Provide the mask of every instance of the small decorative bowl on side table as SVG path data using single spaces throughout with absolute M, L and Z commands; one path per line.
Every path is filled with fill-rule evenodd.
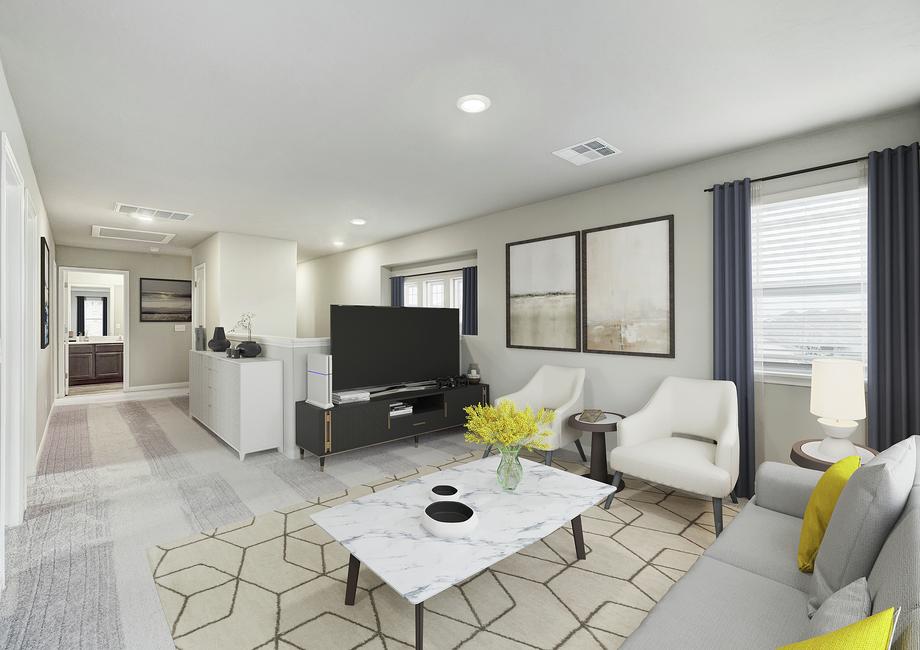
M 581 414 L 573 414 L 568 421 L 568 425 L 582 431 L 588 431 L 592 433 L 590 466 L 590 472 L 584 475 L 596 480 L 610 484 L 613 476 L 608 473 L 608 463 L 606 443 L 606 432 L 616 432 L 618 424 L 625 416 L 619 413 L 604 411 L 604 417 L 596 422 L 588 422 L 580 419 Z M 622 479 L 617 487 L 618 491 L 623 490 L 625 486 Z
M 791 461 L 796 465 L 804 468 L 822 471 L 827 470 L 835 461 L 828 460 L 812 455 L 820 443 L 820 439 L 807 439 L 801 440 L 793 444 L 790 454 Z M 856 444 L 857 451 L 863 464 L 878 455 L 878 451 L 869 447 Z

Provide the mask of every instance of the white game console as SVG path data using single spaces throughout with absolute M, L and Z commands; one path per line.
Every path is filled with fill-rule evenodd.
M 307 360 L 307 402 L 320 408 L 326 409 L 334 407 L 332 391 L 332 356 L 327 354 L 309 353 Z

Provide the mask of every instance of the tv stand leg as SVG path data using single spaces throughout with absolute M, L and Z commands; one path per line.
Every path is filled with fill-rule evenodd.
M 419 444 L 419 436 L 415 435 L 417 436 L 414 436 L 414 446 L 417 448 Z
M 324 471 L 325 463 L 325 456 L 320 456 L 319 460 L 320 462 L 320 471 Z

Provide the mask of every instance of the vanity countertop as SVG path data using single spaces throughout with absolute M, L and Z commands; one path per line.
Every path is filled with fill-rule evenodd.
M 121 345 L 125 342 L 117 340 L 105 340 L 101 341 L 68 341 L 67 344 L 69 346 L 80 346 L 84 345 L 107 344 L 111 345 L 112 344 Z

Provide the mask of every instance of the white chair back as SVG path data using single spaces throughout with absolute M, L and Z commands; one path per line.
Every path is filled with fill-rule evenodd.
M 737 421 L 737 397 L 734 383 L 727 381 L 696 379 L 676 377 L 667 377 L 662 383 L 659 389 L 667 400 L 672 432 L 692 435 L 716 441 L 715 436 L 732 420 Z
M 577 368 L 548 365 L 542 365 L 531 381 L 536 393 L 540 396 L 543 403 L 531 405 L 535 408 L 545 408 L 556 409 L 568 402 L 575 396 L 582 393 L 586 370 L 582 368 Z

